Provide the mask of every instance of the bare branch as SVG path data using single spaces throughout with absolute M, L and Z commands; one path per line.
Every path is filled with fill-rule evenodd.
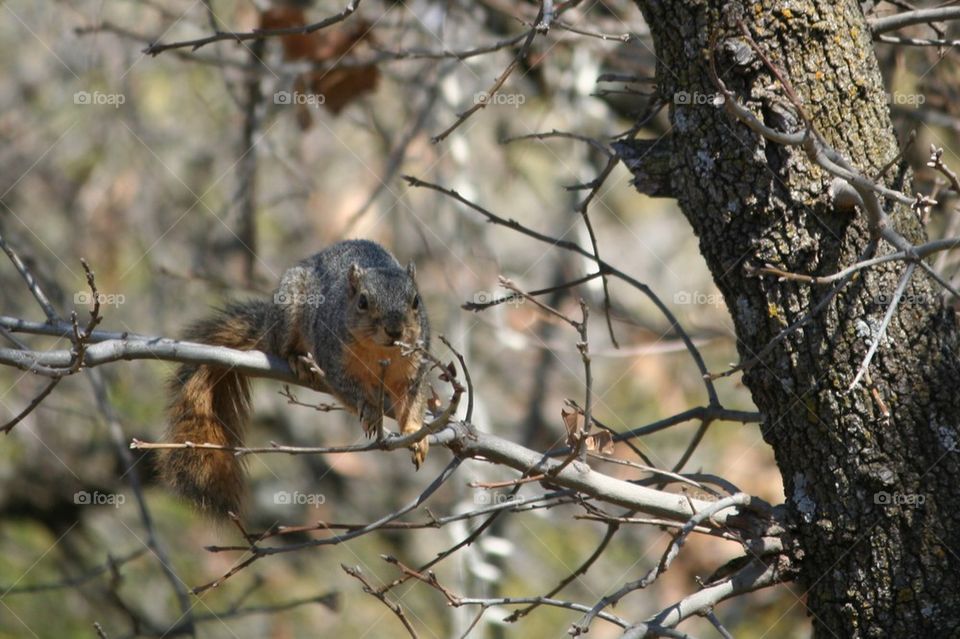
M 172 49 L 189 48 L 194 51 L 210 43 L 227 40 L 239 43 L 248 40 L 260 40 L 271 37 L 309 34 L 343 21 L 355 12 L 361 0 L 349 0 L 347 6 L 340 12 L 323 20 L 300 27 L 293 27 L 270 29 L 256 29 L 246 32 L 218 32 L 208 36 L 200 38 L 169 43 L 153 43 L 144 49 L 144 53 L 153 56 Z
M 706 508 L 691 516 L 681 529 L 679 533 L 669 545 L 659 563 L 655 566 L 641 579 L 627 583 L 613 593 L 602 598 L 583 619 L 571 628 L 570 634 L 576 636 L 586 633 L 597 614 L 610 605 L 615 605 L 626 595 L 636 590 L 645 588 L 658 578 L 662 573 L 666 571 L 679 553 L 680 548 L 696 526 L 716 513 L 732 506 L 743 506 L 749 504 L 752 498 L 744 493 L 738 493 L 715 502 Z
M 591 567 L 603 553 L 619 529 L 619 522 L 608 522 L 607 531 L 599 544 L 592 554 L 577 568 L 562 580 L 553 588 L 542 597 L 548 599 L 555 595 L 580 576 L 585 575 Z M 509 615 L 504 621 L 512 623 L 527 615 L 539 606 L 541 603 L 534 603 Z
M 40 405 L 43 401 L 56 387 L 62 379 L 62 377 L 53 377 L 22 411 L 2 426 L 0 426 L 0 432 L 7 434 L 21 421 Z
M 59 316 L 48 299 L 30 270 L 15 251 L 0 234 L 0 247 L 7 255 L 20 275 L 26 283 L 28 288 L 43 311 L 49 322 L 54 322 L 60 320 Z
M 363 585 L 363 592 L 367 593 L 381 601 L 401 622 L 403 626 L 410 636 L 416 639 L 418 636 L 404 613 L 402 608 L 398 602 L 390 601 L 385 594 L 378 589 L 373 587 L 367 579 L 363 575 L 359 566 L 351 567 L 341 564 L 341 568 L 349 575 L 360 581 Z
M 869 19 L 868 23 L 875 38 L 881 34 L 913 25 L 960 19 L 960 8 L 954 7 L 940 7 L 942 8 L 923 9 L 898 13 L 890 16 Z
M 767 562 L 758 560 L 753 560 L 730 577 L 716 584 L 710 585 L 697 592 L 666 608 L 651 618 L 647 622 L 669 627 L 674 627 L 687 618 L 697 615 L 723 601 L 737 595 L 771 586 L 786 580 L 788 576 L 780 567 L 776 561 Z
M 705 387 L 711 404 L 719 404 L 718 395 L 707 370 L 701 354 L 693 341 L 669 309 L 650 287 L 604 261 L 574 242 L 552 237 L 529 228 L 512 219 L 505 219 L 468 200 L 455 191 L 408 175 L 402 176 L 411 186 L 428 188 L 446 195 L 478 212 L 491 222 L 513 230 L 544 243 L 576 253 L 593 261 L 597 264 L 601 273 L 610 274 L 625 282 L 645 295 L 667 319 L 673 329 L 677 332 L 704 378 Z
M 853 381 L 848 388 L 851 390 L 857 386 L 860 380 L 867 370 L 877 349 L 884 337 L 887 329 L 894 313 L 917 265 L 912 263 L 907 265 L 894 292 L 883 319 L 880 325 L 875 332 L 875 337 L 871 343 L 867 353 L 863 360 Z

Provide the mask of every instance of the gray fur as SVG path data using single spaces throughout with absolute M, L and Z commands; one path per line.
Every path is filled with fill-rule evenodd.
M 347 325 L 356 309 L 357 295 L 366 295 L 370 308 L 367 314 L 378 316 L 377 326 L 394 331 L 402 325 L 414 297 L 420 295 L 416 283 L 411 274 L 416 270 L 403 267 L 383 246 L 368 240 L 347 240 L 336 243 L 297 264 L 285 273 L 274 300 L 280 305 L 287 305 L 283 325 L 302 328 L 304 344 L 313 344 L 313 355 L 318 365 L 324 371 L 326 381 L 348 407 L 358 412 L 363 408 L 365 397 L 356 381 L 343 374 L 342 356 L 344 348 L 352 339 Z M 420 341 L 425 349 L 429 349 L 430 337 L 426 310 L 421 306 L 419 310 Z M 353 266 L 358 267 L 362 291 L 352 290 L 350 273 Z M 420 367 L 413 390 L 418 390 L 426 369 L 425 361 Z M 291 355 L 289 345 L 279 345 L 278 351 L 285 356 Z

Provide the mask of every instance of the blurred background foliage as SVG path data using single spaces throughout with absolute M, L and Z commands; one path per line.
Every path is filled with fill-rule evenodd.
M 565 437 L 560 412 L 566 397 L 582 402 L 583 374 L 574 331 L 525 304 L 504 304 L 475 315 L 460 305 L 501 294 L 496 277 L 504 275 L 526 290 L 548 287 L 589 273 L 590 263 L 485 221 L 441 193 L 408 187 L 404 173 L 442 184 L 504 217 L 589 246 L 577 205 L 588 191 L 567 187 L 592 182 L 607 158 L 579 139 L 507 139 L 560 129 L 607 142 L 649 112 L 656 60 L 640 11 L 626 0 L 582 4 L 563 16 L 566 25 L 536 39 L 493 103 L 472 116 L 439 143 L 430 141 L 478 99 L 519 53 L 518 43 L 464 59 L 422 53 L 464 51 L 516 38 L 538 14 L 530 2 L 364 2 L 350 19 L 310 37 L 219 43 L 146 55 L 143 47 L 228 30 L 317 21 L 344 8 L 333 1 L 281 5 L 227 0 L 17 2 L 0 7 L 0 229 L 38 275 L 60 312 L 86 314 L 82 257 L 90 263 L 108 303 L 102 329 L 169 337 L 228 298 L 269 294 L 286 267 L 340 238 L 369 237 L 388 245 L 402 261 L 413 260 L 434 327 L 465 354 L 475 383 L 478 427 L 542 451 Z M 68 379 L 0 445 L 0 637 L 90 637 L 96 620 L 110 637 L 161 635 L 183 619 L 174 589 L 145 540 L 147 534 L 101 410 L 84 375 Z M 339 568 L 358 565 L 374 584 L 387 583 L 399 574 L 380 554 L 417 566 L 464 537 L 475 524 L 458 523 L 438 529 L 383 531 L 337 546 L 321 547 L 262 560 L 190 603 L 200 637 L 406 636 L 396 618 Z M 628 172 L 617 165 L 589 207 L 603 257 L 649 285 L 670 305 L 701 348 L 711 370 L 720 370 L 738 357 L 727 310 L 698 253 L 697 241 L 673 202 L 637 195 Z M 596 398 L 594 417 L 617 430 L 636 427 L 706 402 L 698 372 L 666 320 L 637 292 L 612 281 L 613 323 L 620 349 L 606 335 L 599 282 L 546 297 L 563 311 L 578 315 L 577 298 L 590 302 Z M 415 474 L 405 454 L 250 457 L 247 527 L 371 521 L 415 497 L 450 458 L 449 451 L 435 447 L 425 468 Z M 530 596 L 545 593 L 593 552 L 607 528 L 573 505 L 505 516 L 479 541 L 436 567 L 440 581 L 464 596 Z M 954 149 L 958 120 L 956 53 L 878 45 L 899 131 L 919 131 L 911 155 L 919 188 L 933 188 L 924 165 L 929 143 Z M 149 455 L 137 462 L 160 545 L 167 550 L 172 574 L 189 589 L 229 571 L 240 553 L 207 553 L 205 545 L 239 543 L 236 529 L 201 517 L 156 484 Z M 685 469 L 716 474 L 774 503 L 784 500 L 779 474 L 757 426 L 715 423 Z M 257 381 L 250 444 L 330 445 L 358 441 L 361 429 L 345 415 L 288 405 L 276 383 Z M 173 365 L 140 361 L 101 368 L 125 437 L 156 441 L 163 435 L 164 382 Z M 589 604 L 653 566 L 671 537 L 655 528 L 625 525 L 592 569 L 563 590 L 562 597 Z M 799 586 L 780 586 L 723 604 L 720 616 L 736 637 L 800 637 L 808 633 Z M 683 596 L 740 548 L 712 538 L 695 536 L 660 583 L 621 602 L 616 613 L 639 620 Z M 421 637 L 453 637 L 465 632 L 477 610 L 449 608 L 438 593 L 421 584 L 407 583 L 394 591 Z M 499 497 L 467 483 L 512 478 L 514 473 L 471 460 L 428 503 L 434 515 L 468 511 Z M 578 613 L 542 607 L 513 625 L 499 623 L 509 611 L 488 611 L 471 636 L 563 636 Z M 657 466 L 672 467 L 697 428 L 690 422 L 636 442 Z M 21 411 L 44 380 L 0 369 L 0 413 L 5 421 Z M 12 266 L 0 268 L 2 314 L 38 320 L 43 318 Z M 750 394 L 733 377 L 718 384 L 725 406 L 751 410 Z M 654 141 L 670 131 L 665 108 L 637 133 Z M 321 88 L 325 104 L 296 105 L 283 98 L 307 87 Z M 78 490 L 125 497 L 119 505 L 77 504 Z M 279 491 L 323 496 L 321 505 L 277 504 Z M 238 616 L 231 609 L 303 601 L 290 609 Z M 597 462 L 595 466 L 624 479 L 642 475 L 636 469 Z M 619 637 L 617 628 L 598 621 L 590 636 Z M 327 535 L 310 532 L 275 541 L 282 545 Z M 708 623 L 694 620 L 687 631 L 709 635 Z M 65 341 L 30 339 L 30 344 L 64 348 Z M 299 388 L 302 401 L 324 400 Z

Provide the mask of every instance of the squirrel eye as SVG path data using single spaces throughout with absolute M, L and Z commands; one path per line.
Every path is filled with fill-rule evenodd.
M 358 299 L 357 305 L 360 310 L 367 310 L 369 305 L 367 297 L 365 294 L 361 294 Z
M 412 301 L 411 305 L 414 310 L 418 309 L 420 304 L 420 297 L 419 295 L 415 295 Z

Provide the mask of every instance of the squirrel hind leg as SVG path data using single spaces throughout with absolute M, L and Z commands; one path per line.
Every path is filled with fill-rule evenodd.
M 426 457 L 429 449 L 429 443 L 426 437 L 413 444 L 409 447 L 412 452 L 411 459 L 417 471 L 421 468 L 425 462 Z
M 401 413 L 399 419 L 401 434 L 406 435 L 417 432 L 423 428 L 426 402 L 423 392 L 418 392 L 408 400 Z M 428 438 L 424 437 L 409 447 L 412 452 L 412 461 L 417 470 L 424 464 L 429 448 Z

